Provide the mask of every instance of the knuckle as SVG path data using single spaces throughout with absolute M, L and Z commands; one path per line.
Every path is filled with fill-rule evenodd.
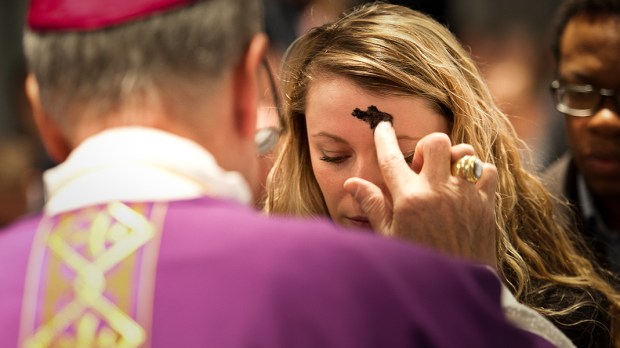
M 467 152 L 473 154 L 475 153 L 475 149 L 474 148 L 471 144 L 465 143 L 461 143 L 457 145 L 463 152 Z
M 447 134 L 443 133 L 436 132 L 429 135 L 428 134 L 428 139 L 433 141 L 437 145 L 435 146 L 440 146 L 444 148 L 449 148 L 452 146 L 450 138 Z
M 401 165 L 404 161 L 402 154 L 399 155 L 392 153 L 383 157 L 383 159 L 381 160 L 379 165 L 382 170 L 391 170 Z
M 360 205 L 367 210 L 373 210 L 377 209 L 380 205 L 380 200 L 378 197 L 374 196 L 370 195 L 372 196 L 365 197 L 361 200 Z

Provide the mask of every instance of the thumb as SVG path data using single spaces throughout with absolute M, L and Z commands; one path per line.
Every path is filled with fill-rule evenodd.
M 383 235 L 390 236 L 393 234 L 390 229 L 391 221 L 391 205 L 379 187 L 368 181 L 358 178 L 350 178 L 345 181 L 343 187 L 348 193 L 352 195 L 357 202 L 368 219 L 373 229 Z

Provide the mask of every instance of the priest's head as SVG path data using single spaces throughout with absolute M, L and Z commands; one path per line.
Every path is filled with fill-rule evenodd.
M 266 50 L 266 37 L 262 32 L 263 18 L 261 0 L 31 0 L 24 38 L 24 45 L 30 73 L 27 82 L 27 93 L 34 109 L 35 119 L 49 154 L 58 162 L 63 161 L 77 145 L 92 135 L 112 127 L 125 126 L 153 127 L 177 134 L 196 142 L 209 150 L 224 169 L 241 172 L 253 188 L 256 175 L 256 149 L 254 142 L 258 98 L 257 83 L 261 60 Z

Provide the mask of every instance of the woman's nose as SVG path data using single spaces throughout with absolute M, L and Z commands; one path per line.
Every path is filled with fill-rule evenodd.
M 373 157 L 369 156 L 358 161 L 357 160 L 356 176 L 372 183 L 381 189 L 384 194 L 389 194 L 389 191 L 386 185 L 375 153 Z

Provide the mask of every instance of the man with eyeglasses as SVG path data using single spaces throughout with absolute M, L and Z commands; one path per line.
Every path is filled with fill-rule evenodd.
M 620 0 L 568 0 L 559 8 L 554 39 L 553 51 L 555 56 L 557 79 L 551 83 L 551 90 L 557 110 L 564 113 L 570 151 L 544 172 L 546 180 L 554 192 L 567 198 L 574 210 L 570 212 L 565 211 L 583 234 L 598 263 L 620 277 Z
M 44 174 L 48 197 L 43 214 L 26 218 L 0 232 L 0 335 L 3 347 L 310 347 L 549 347 L 549 341 L 511 325 L 500 308 L 500 280 L 487 267 L 452 259 L 407 243 L 363 233 L 349 233 L 326 221 L 266 217 L 250 208 L 252 194 L 257 192 L 257 154 L 266 152 L 273 142 L 256 133 L 260 67 L 268 43 L 262 30 L 263 17 L 260 0 L 30 0 L 24 44 L 29 65 L 27 91 L 44 144 L 59 165 Z M 436 138 L 426 139 L 424 164 L 419 177 L 405 163 L 393 133 L 377 131 L 377 142 L 385 147 L 381 154 L 400 200 L 394 202 L 394 227 L 465 238 L 463 249 L 477 248 L 470 239 L 494 238 L 492 222 L 497 170 L 487 163 L 477 185 L 461 180 L 450 196 L 439 194 L 435 183 L 423 181 L 431 172 L 451 178 L 450 163 L 434 160 L 429 151 L 441 158 L 458 157 L 458 147 Z M 409 192 L 411 177 L 426 190 L 422 198 Z M 472 229 L 461 228 L 465 220 Z

